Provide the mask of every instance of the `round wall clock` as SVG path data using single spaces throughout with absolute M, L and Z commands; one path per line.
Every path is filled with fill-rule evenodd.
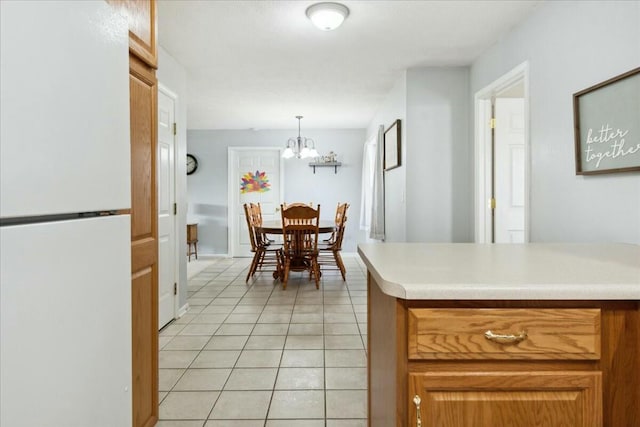
M 192 174 L 196 171 L 198 167 L 198 162 L 194 155 L 188 154 L 187 155 L 187 175 L 191 175 Z

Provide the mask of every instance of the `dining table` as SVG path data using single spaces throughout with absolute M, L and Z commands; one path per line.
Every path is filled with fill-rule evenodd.
M 283 235 L 282 220 L 264 220 L 261 226 L 256 227 L 256 232 L 262 234 Z M 331 220 L 320 220 L 318 226 L 319 230 L 319 234 L 324 234 L 333 233 L 336 229 L 335 221 Z M 308 267 L 304 261 L 298 260 L 294 260 L 290 268 L 294 271 L 298 271 L 306 269 Z M 274 278 L 278 278 L 283 281 L 283 272 L 275 271 L 273 274 Z
M 282 220 L 264 220 L 261 226 L 255 228 L 258 233 L 269 234 L 274 234 L 283 235 Z M 333 233 L 336 229 L 335 222 L 332 220 L 319 220 L 319 234 Z

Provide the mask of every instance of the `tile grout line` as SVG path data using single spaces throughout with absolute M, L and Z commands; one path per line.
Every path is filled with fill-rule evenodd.
M 326 332 L 325 327 L 326 323 L 325 314 L 325 294 L 326 288 L 324 285 L 324 278 L 323 281 L 323 285 L 322 289 L 323 293 L 322 298 L 322 315 L 323 347 L 322 355 L 323 365 L 323 380 L 324 414 L 324 423 L 325 427 L 326 427 L 327 423 L 328 410 L 327 403 L 327 377 L 326 354 Z
M 293 312 L 295 308 L 295 299 L 293 305 L 287 328 L 287 332 L 285 336 L 285 340 L 278 364 L 274 381 L 271 392 L 271 396 L 269 400 L 269 404 L 267 406 L 267 410 L 265 414 L 264 425 L 265 427 L 269 419 L 269 414 L 271 410 L 271 406 L 273 402 L 273 398 L 276 390 L 276 386 L 278 379 L 286 345 L 289 334 Z M 297 298 L 299 287 L 296 291 L 296 298 Z M 273 295 L 273 290 L 272 291 L 271 295 Z M 276 285 L 275 287 L 272 289 L 276 289 Z

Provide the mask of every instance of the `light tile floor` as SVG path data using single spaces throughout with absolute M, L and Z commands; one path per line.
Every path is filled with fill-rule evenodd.
M 337 271 L 323 271 L 320 290 L 302 273 L 292 273 L 286 291 L 282 290 L 280 282 L 274 282 L 270 273 L 258 273 L 248 284 L 244 282 L 250 259 L 217 259 L 189 279 L 189 312 L 160 331 L 160 421 L 157 427 L 364 427 L 366 423 L 366 270 L 358 256 L 344 256 L 348 279 L 344 282 Z

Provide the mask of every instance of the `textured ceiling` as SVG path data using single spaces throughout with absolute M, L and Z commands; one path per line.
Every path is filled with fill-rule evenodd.
M 186 68 L 188 89 L 188 128 L 193 129 L 291 129 L 297 127 L 295 115 L 303 115 L 302 128 L 365 128 L 403 71 L 410 67 L 469 65 L 485 50 L 531 13 L 542 1 L 342 1 L 351 11 L 341 28 L 327 33 L 316 29 L 305 15 L 305 10 L 314 1 L 214 1 L 160 0 L 158 8 L 160 45 Z

